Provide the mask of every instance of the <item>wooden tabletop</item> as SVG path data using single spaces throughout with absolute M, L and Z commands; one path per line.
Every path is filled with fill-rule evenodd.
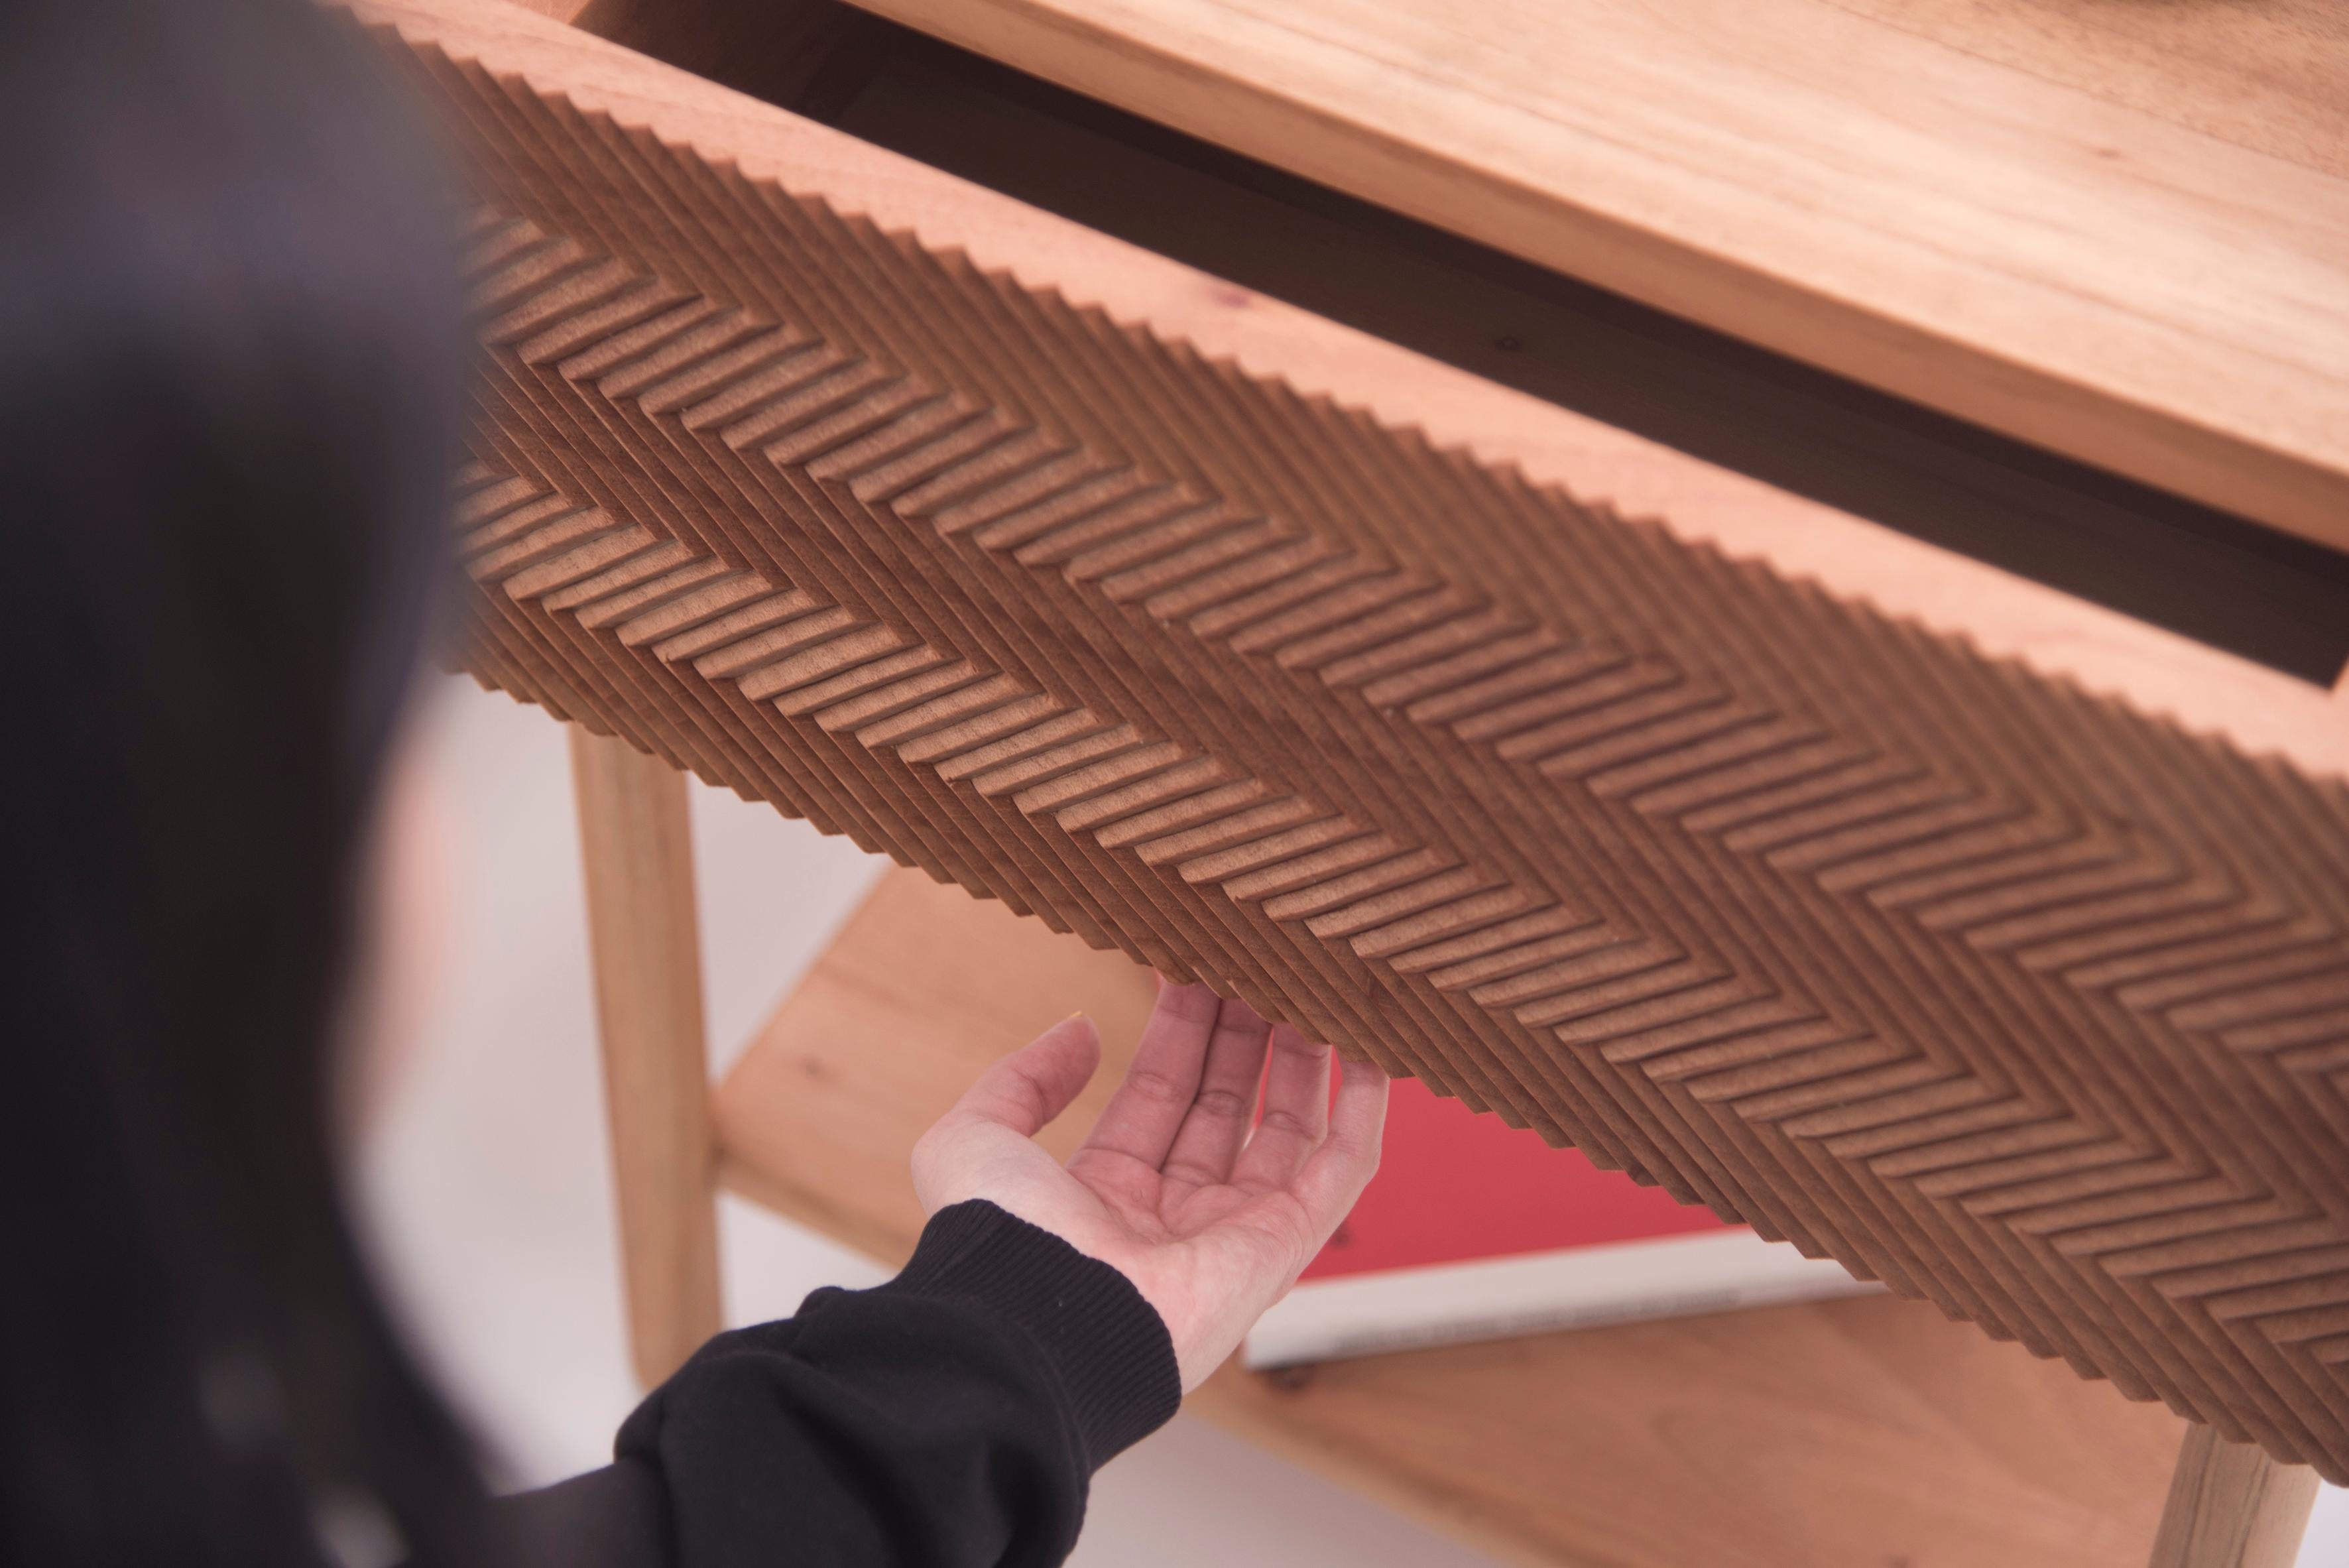
M 2349 547 L 2349 22 L 2330 0 L 2279 0 L 2258 6 L 2149 5 L 2108 0 L 865 0 L 868 8 L 1136 112 L 1655 305 L 2013 435 L 2337 546 Z

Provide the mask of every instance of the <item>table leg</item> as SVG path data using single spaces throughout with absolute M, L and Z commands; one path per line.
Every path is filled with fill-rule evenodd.
M 2310 1467 L 2279 1463 L 2254 1445 L 2224 1442 L 2208 1427 L 2197 1423 L 2188 1428 L 2157 1534 L 2150 1568 L 2292 1568 L 2320 1482 Z
M 684 776 L 617 738 L 597 737 L 574 725 L 569 733 L 579 818 L 633 1366 L 645 1385 L 657 1384 L 721 1326 L 715 1223 L 714 1175 L 690 833 Z

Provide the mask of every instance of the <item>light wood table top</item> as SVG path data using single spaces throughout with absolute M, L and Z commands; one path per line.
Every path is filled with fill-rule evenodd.
M 2314 539 L 2349 547 L 2349 17 L 2326 0 L 2243 6 L 2148 5 L 2109 0 L 1705 0 L 1660 6 L 1584 0 L 863 0 L 867 8 L 1143 115 L 1575 276 L 1962 418 Z

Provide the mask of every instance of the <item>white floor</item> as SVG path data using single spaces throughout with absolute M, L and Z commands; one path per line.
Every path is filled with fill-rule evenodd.
M 625 1365 L 571 796 L 561 730 L 543 715 L 452 680 L 430 705 L 425 729 L 451 828 L 452 930 L 442 983 L 428 1008 L 429 1049 L 415 1063 L 367 1150 L 361 1178 L 377 1247 L 416 1336 L 514 1485 L 543 1484 L 604 1461 L 613 1431 L 638 1396 Z M 1100 1476 L 1078 1563 L 1096 1568 L 1346 1564 L 1360 1568 L 1469 1568 L 1493 1560 L 1197 1421 L 1183 1417 Z M 812 959 L 879 868 L 850 845 L 698 785 L 694 802 L 711 1037 L 717 1069 Z M 722 1218 L 730 1319 L 740 1324 L 786 1315 L 816 1285 L 874 1282 L 881 1272 L 861 1257 L 763 1213 L 730 1204 Z M 2349 1493 L 2327 1490 L 2300 1558 L 2301 1568 L 2349 1568 Z

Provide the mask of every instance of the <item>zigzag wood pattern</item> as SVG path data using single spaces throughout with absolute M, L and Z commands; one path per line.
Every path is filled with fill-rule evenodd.
M 2013 1338 L 2337 1480 L 2349 1479 L 2349 805 L 2339 784 L 2301 777 L 1599 510 L 1032 290 L 419 45 L 411 58 L 452 111 L 489 202 L 471 238 L 486 352 L 478 433 L 456 510 L 474 596 L 471 665 L 484 680 L 1174 975 L 1199 977 L 1363 1055 Z

